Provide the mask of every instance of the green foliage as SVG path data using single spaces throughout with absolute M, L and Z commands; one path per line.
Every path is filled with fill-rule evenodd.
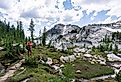
M 35 25 L 33 20 L 31 19 L 29 30 L 31 33 L 31 38 L 33 43 L 34 37 L 33 31 L 34 32 L 35 31 L 34 27 Z
M 112 35 L 112 40 L 121 40 L 121 32 L 113 32 Z
M 73 53 L 74 52 L 70 49 L 66 50 L 65 51 L 63 50 L 61 51 L 62 53 L 72 55 Z
M 111 43 L 109 49 L 111 52 L 113 50 L 112 45 Z
M 50 40 L 48 46 L 49 49 L 51 46 L 52 40 Z
M 96 47 L 92 47 L 92 51 L 96 50 L 94 49 L 99 49 L 100 52 L 108 51 L 112 51 L 113 50 L 112 45 L 112 43 L 108 44 L 110 43 L 102 43 L 104 44 L 100 44 L 100 45 Z M 116 45 L 116 49 L 117 51 L 117 47 Z
M 114 73 L 113 69 L 109 68 L 111 67 L 101 65 L 99 64 L 91 64 L 91 63 L 87 61 L 83 61 L 77 60 L 74 62 L 74 67 L 75 71 L 80 70 L 80 73 L 76 73 L 75 76 L 76 78 L 80 78 L 89 79 L 95 77 L 106 75 L 113 74 Z
M 46 45 L 46 41 L 47 35 L 46 28 L 44 27 L 42 38 L 42 45 L 45 46 Z
M 23 41 L 24 41 L 24 36 L 25 38 L 24 32 L 22 28 L 22 22 L 17 22 L 17 27 L 16 29 L 14 25 L 10 26 L 10 22 L 9 21 L 7 25 L 5 21 L 5 23 L 1 21 L 0 22 L 0 34 L 1 32 L 0 39 L 0 44 L 3 45 L 7 44 L 8 43 L 19 43 Z
M 10 59 L 19 58 L 20 54 L 20 48 L 19 44 L 15 47 L 13 47 L 11 43 L 5 45 L 7 46 L 4 48 L 6 48 L 6 52 L 4 58 L 6 59 Z
M 115 48 L 114 51 L 117 52 L 118 52 L 118 45 L 115 44 Z
M 66 82 L 60 77 L 54 77 L 50 78 L 50 81 L 48 82 Z
M 116 75 L 115 79 L 119 82 L 121 82 L 121 71 L 117 74 Z
M 94 50 L 96 49 L 94 45 L 92 48 L 92 51 L 96 51 Z
M 63 72 L 65 78 L 65 82 L 71 82 L 69 81 L 75 77 L 75 73 L 74 68 L 70 62 L 69 64 L 68 64 L 64 67 Z
M 63 71 L 63 75 L 52 78 L 50 78 L 50 82 L 70 82 L 75 76 L 74 68 L 71 63 L 70 64 L 66 64 L 66 66 L 62 69 Z
M 31 57 L 26 56 L 25 59 L 25 65 L 32 67 L 37 67 L 39 63 L 36 56 L 29 56 Z

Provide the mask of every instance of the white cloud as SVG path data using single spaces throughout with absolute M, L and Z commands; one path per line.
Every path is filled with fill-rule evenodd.
M 109 15 L 110 17 L 109 17 L 104 21 L 102 22 L 111 22 L 112 20 L 111 21 L 111 16 L 115 16 L 119 17 L 121 16 L 120 11 L 121 13 L 121 8 L 120 4 L 121 0 L 88 0 L 71 0 L 72 2 L 73 8 L 70 10 L 65 10 L 63 3 L 63 2 L 67 0 L 18 0 L 0 0 L 0 11 L 5 14 L 1 17 L 0 18 L 5 18 L 10 21 L 15 22 L 18 20 L 21 20 L 27 25 L 25 26 L 29 25 L 30 19 L 33 18 L 34 18 L 37 25 L 42 26 L 46 26 L 47 24 L 48 29 L 56 23 L 64 23 L 66 24 L 71 23 L 75 24 L 76 23 L 80 24 L 80 20 L 83 15 L 82 11 L 86 10 L 87 15 L 88 15 L 92 12 L 95 11 L 92 17 L 90 17 L 93 22 L 94 18 L 99 14 L 97 13 L 103 10 L 111 10 L 105 15 Z M 4 15 L 7 14 L 9 15 Z
M 121 0 L 72 0 L 73 3 L 74 1 L 74 5 L 81 5 L 81 6 L 83 10 L 87 10 L 88 14 L 93 11 L 97 11 L 94 13 L 96 13 L 103 10 L 110 10 L 107 15 L 112 15 L 110 16 L 116 15 L 117 16 L 121 16 L 120 11 L 121 13 L 121 5 L 120 4 Z

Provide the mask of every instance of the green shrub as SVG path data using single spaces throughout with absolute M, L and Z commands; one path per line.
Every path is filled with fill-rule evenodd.
M 11 43 L 5 45 L 7 46 L 4 48 L 6 48 L 6 52 L 4 58 L 7 59 L 14 59 L 19 58 L 20 50 L 20 46 L 18 45 L 15 47 L 13 47 Z
M 62 69 L 65 79 L 64 77 L 65 82 L 71 82 L 69 81 L 75 77 L 75 73 L 74 68 L 72 65 L 72 63 L 71 65 L 70 63 L 66 65 L 63 70 Z
M 121 82 L 121 71 L 117 74 L 116 75 L 115 79 L 119 82 Z
M 26 56 L 25 59 L 25 65 L 32 67 L 37 67 L 39 63 L 37 59 L 37 57 L 31 56 L 30 57 Z

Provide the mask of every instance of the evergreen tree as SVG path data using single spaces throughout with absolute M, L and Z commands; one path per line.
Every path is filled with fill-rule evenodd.
M 26 45 L 28 41 L 28 40 L 27 36 L 25 39 Z
M 44 27 L 42 38 L 42 43 L 44 47 L 46 44 L 47 33 L 46 32 L 46 27 Z
M 118 45 L 115 44 L 115 51 L 118 52 Z
M 41 33 L 41 29 L 40 28 L 39 35 L 40 44 L 41 46 L 42 38 Z
M 41 37 L 41 28 L 39 32 L 39 37 Z
M 110 44 L 110 46 L 109 50 L 112 51 L 112 44 Z
M 52 40 L 50 40 L 48 46 L 49 49 L 51 46 Z
M 10 28 L 10 22 L 8 22 L 6 31 L 9 32 Z
M 99 44 L 101 45 L 98 47 L 102 53 L 103 52 L 106 50 L 106 45 L 103 45 Z
M 17 42 L 19 42 L 20 34 L 20 30 L 19 32 L 20 26 L 20 25 L 18 21 L 17 22 L 17 26 L 16 37 Z
M 24 38 L 24 34 L 22 22 L 21 20 L 19 23 L 19 26 L 20 36 L 21 42 Z
M 24 42 L 25 37 L 24 30 L 21 30 L 21 38 Z
M 93 46 L 92 49 L 92 51 L 95 51 L 95 46 Z
M 10 26 L 10 22 L 7 23 L 0 21 L 0 33 L 2 33 L 0 36 L 1 44 L 0 42 L 0 46 L 2 43 L 2 47 L 4 44 L 5 50 L 6 48 L 5 58 L 9 57 L 7 58 L 11 59 L 9 58 L 14 59 L 14 57 L 16 57 L 20 54 L 18 53 L 19 51 L 19 47 L 16 51 L 16 49 L 14 49 L 13 45 L 14 43 L 18 43 L 20 39 L 21 40 L 22 39 L 18 36 L 20 36 L 20 33 L 21 31 L 24 37 L 24 31 L 22 31 L 24 30 L 20 31 L 20 27 L 21 27 L 18 21 L 17 24 L 17 30 L 14 25 Z
M 20 31 L 23 29 L 23 25 L 21 20 L 19 23 Z
M 35 31 L 34 27 L 35 25 L 33 20 L 31 19 L 29 31 L 31 32 L 31 38 L 33 43 L 34 38 L 34 34 L 32 33 Z

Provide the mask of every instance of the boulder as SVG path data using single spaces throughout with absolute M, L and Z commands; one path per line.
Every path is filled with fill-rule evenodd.
M 91 64 L 95 64 L 94 61 L 90 61 Z
M 90 49 L 88 50 L 87 51 L 86 53 L 88 54 L 91 53 L 92 50 Z
M 62 56 L 61 55 L 60 60 L 62 63 L 71 62 L 72 62 L 76 60 L 76 57 L 73 55 L 69 55 L 71 56 L 64 56 L 66 57 Z
M 61 62 L 64 63 L 69 62 L 69 57 L 67 56 L 68 57 L 61 56 L 60 59 Z
M 60 65 L 61 68 L 65 67 L 64 66 L 64 64 Z
M 100 61 L 101 66 L 102 65 L 106 65 L 106 62 L 102 61 Z
M 76 60 L 76 57 L 74 55 L 70 55 L 69 57 L 68 55 L 70 62 L 71 62 Z
M 16 43 L 11 45 L 14 47 L 15 47 L 19 45 L 19 43 Z
M 109 61 L 121 61 L 121 58 L 119 57 L 114 54 L 108 54 L 107 56 Z
M 0 47 L 0 51 L 3 50 L 5 49 L 2 47 Z
M 85 48 L 79 49 L 81 48 L 76 48 L 75 47 L 74 52 L 78 53 L 81 52 L 83 53 L 87 51 L 86 50 Z
M 90 54 L 84 54 L 84 58 L 85 57 L 89 58 L 93 56 Z
M 76 56 L 77 54 L 78 53 L 74 53 L 72 54 Z
M 81 71 L 79 70 L 77 70 L 76 73 L 81 73 Z
M 61 68 L 60 70 L 59 68 L 59 75 L 63 75 L 62 72 Z
M 53 63 L 56 64 L 60 63 L 59 62 L 59 60 L 57 59 L 53 59 Z
M 56 65 L 52 65 L 52 67 L 56 70 L 60 69 L 60 67 Z
M 53 62 L 51 58 L 47 58 L 47 60 L 46 64 L 51 65 Z
M 79 51 L 80 53 L 80 49 L 78 48 L 74 48 L 74 52 L 78 53 Z
M 20 70 L 24 70 L 26 68 L 22 67 L 21 66 Z
M 73 78 L 71 82 L 76 82 L 75 78 L 74 80 Z

